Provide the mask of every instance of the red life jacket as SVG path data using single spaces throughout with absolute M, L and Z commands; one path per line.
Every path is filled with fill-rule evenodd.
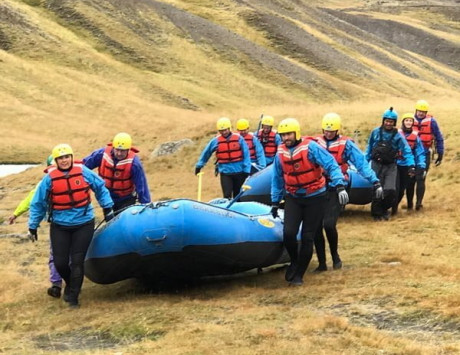
M 346 180 L 348 180 L 348 170 L 349 166 L 347 162 L 344 158 L 344 154 L 346 146 L 347 141 L 352 139 L 350 137 L 339 135 L 336 140 L 335 140 L 327 146 L 327 142 L 323 135 L 318 135 L 315 139 L 318 144 L 329 152 L 334 158 L 338 164 Z
M 109 144 L 104 151 L 101 163 L 98 169 L 98 173 L 105 182 L 105 186 L 112 192 L 121 197 L 127 196 L 132 194 L 134 190 L 134 185 L 131 176 L 131 170 L 134 158 L 138 150 L 134 148 L 130 149 L 126 158 L 115 163 L 111 153 L 113 148 Z
M 431 127 L 432 116 L 431 115 L 427 115 L 423 120 L 419 122 L 415 117 L 414 120 L 413 130 L 418 131 L 418 133 L 422 142 L 423 146 L 426 148 L 430 148 L 432 144 L 433 138 Z
M 239 142 L 240 135 L 233 133 L 231 133 L 230 137 L 226 138 L 221 135 L 217 136 L 217 143 L 218 143 L 216 152 L 217 162 L 219 163 L 223 163 L 238 162 L 243 160 L 243 153 L 242 148 Z
M 322 168 L 318 165 L 311 162 L 308 158 L 308 147 L 310 140 L 302 138 L 302 142 L 297 145 L 292 152 L 283 144 L 279 145 L 277 153 L 282 167 L 285 185 L 285 189 L 290 193 L 294 195 L 300 189 L 306 189 L 307 193 L 310 194 L 324 187 L 326 183 Z
M 407 134 L 401 129 L 399 129 L 400 134 L 406 139 L 412 151 L 413 150 L 414 150 L 416 146 L 416 143 L 419 132 L 412 130 L 412 132 L 408 134 Z
M 74 208 L 83 207 L 89 205 L 91 201 L 90 192 L 89 194 L 90 187 L 83 177 L 83 164 L 74 162 L 72 168 L 67 172 L 62 172 L 55 166 L 50 166 L 47 170 L 51 180 L 51 187 L 50 196 L 52 209 L 59 210 L 64 210 Z
M 266 157 L 273 157 L 276 155 L 277 151 L 276 140 L 275 141 L 276 135 L 276 131 L 272 130 L 267 134 L 264 133 L 263 129 L 262 129 L 258 132 L 257 136 L 261 143 L 264 149 L 264 153 Z
M 242 136 L 246 143 L 248 147 L 251 161 L 252 160 L 256 160 L 256 154 L 255 147 L 253 139 L 254 135 L 251 133 L 247 133 L 244 137 Z

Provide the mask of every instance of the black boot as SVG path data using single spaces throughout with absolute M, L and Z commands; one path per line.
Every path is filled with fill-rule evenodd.
M 315 273 L 319 273 L 327 271 L 327 269 L 328 269 L 326 264 L 324 264 L 320 263 L 318 267 L 312 272 Z
M 333 256 L 332 255 L 333 263 L 333 268 L 334 270 L 341 269 L 342 267 L 342 262 L 339 255 L 338 254 Z
M 47 294 L 50 296 L 54 298 L 60 298 L 61 296 L 61 287 L 54 285 L 49 288 L 48 287 Z
M 295 263 L 291 262 L 291 264 L 287 267 L 285 275 L 285 280 L 287 281 L 291 281 L 294 277 L 296 271 L 297 265 Z

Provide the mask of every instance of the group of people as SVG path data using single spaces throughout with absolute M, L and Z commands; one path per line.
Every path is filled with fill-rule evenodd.
M 443 138 L 436 119 L 428 114 L 428 103 L 420 99 L 415 106 L 415 112 L 402 115 L 401 129 L 396 128 L 398 115 L 392 107 L 383 113 L 381 125 L 371 132 L 365 154 L 361 151 L 351 138 L 341 134 L 341 117 L 335 113 L 327 113 L 322 120 L 322 133 L 314 136 L 302 136 L 299 121 L 293 118 L 286 118 L 279 123 L 277 132 L 274 128 L 273 116 L 262 116 L 257 130 L 253 133 L 249 132 L 249 120 L 239 119 L 236 124 L 237 132 L 233 132 L 230 118 L 219 118 L 216 127 L 219 134 L 208 142 L 195 166 L 195 174 L 199 174 L 212 155 L 216 155 L 216 170 L 220 177 L 223 197 L 230 199 L 238 195 L 246 178 L 251 174 L 273 163 L 271 190 L 271 215 L 277 219 L 280 205 L 284 200 L 284 217 L 283 242 L 291 260 L 285 274 L 286 281 L 295 286 L 301 285 L 315 248 L 319 264 L 315 272 L 327 271 L 325 234 L 329 245 L 333 269 L 341 269 L 342 263 L 338 250 L 337 220 L 343 208 L 348 202 L 348 168 L 351 163 L 373 186 L 371 213 L 376 221 L 387 220 L 398 211 L 398 205 L 406 192 L 408 211 L 414 208 L 413 199 L 416 194 L 415 210 L 422 210 L 425 190 L 425 180 L 430 164 L 433 142 L 437 154 L 435 165 L 441 164 L 444 152 Z M 29 235 L 34 240 L 38 239 L 37 229 L 46 216 L 50 226 L 51 249 L 49 262 L 51 287 L 46 291 L 51 297 L 60 298 L 64 279 L 64 300 L 73 308 L 79 307 L 79 298 L 84 276 L 84 259 L 94 233 L 95 218 L 89 190 L 93 191 L 107 221 L 123 209 L 138 202 L 144 204 L 152 202 L 145 173 L 129 133 L 118 133 L 108 145 L 93 152 L 81 161 L 75 160 L 72 148 L 67 144 L 60 144 L 54 147 L 48 160 L 45 175 L 39 183 L 19 205 L 8 221 L 13 224 L 18 216 L 30 209 L 29 220 Z M 297 243 L 297 234 L 301 225 L 301 242 Z M 96 167 L 99 173 L 92 172 Z
M 322 133 L 315 136 L 302 136 L 299 121 L 293 118 L 286 118 L 279 123 L 277 132 L 273 129 L 274 119 L 270 116 L 263 117 L 256 132 L 249 134 L 249 122 L 243 118 L 237 122 L 238 133 L 232 132 L 229 118 L 220 118 L 217 123 L 218 135 L 210 141 L 203 151 L 195 167 L 195 174 L 199 173 L 215 151 L 224 199 L 237 196 L 245 179 L 251 172 L 251 167 L 263 168 L 262 151 L 265 157 L 265 165 L 274 164 L 271 187 L 272 217 L 277 218 L 280 204 L 284 199 L 284 217 L 283 242 L 291 260 L 284 277 L 290 285 L 301 285 L 315 248 L 319 264 L 315 272 L 327 271 L 324 231 L 329 245 L 333 269 L 339 269 L 343 266 L 338 251 L 338 240 L 337 221 L 341 211 L 349 200 L 347 190 L 349 180 L 347 172 L 350 164 L 373 185 L 373 196 L 371 204 L 371 213 L 375 221 L 389 220 L 391 214 L 396 214 L 401 200 L 406 192 L 408 210 L 413 209 L 414 190 L 416 195 L 415 209 L 419 211 L 423 206 L 426 174 L 429 168 L 433 143 L 437 154 L 435 165 L 441 164 L 444 152 L 443 138 L 436 119 L 428 114 L 428 102 L 419 99 L 415 106 L 415 113 L 403 114 L 401 129 L 396 128 L 398 114 L 392 107 L 383 113 L 381 125 L 371 132 L 365 154 L 361 151 L 351 138 L 341 134 L 341 117 L 335 113 L 327 113 L 322 119 Z M 300 246 L 297 240 L 297 233 L 302 224 Z
M 72 148 L 67 144 L 60 144 L 54 147 L 48 159 L 44 177 L 39 183 L 18 206 L 9 220 L 10 224 L 19 216 L 30 209 L 29 216 L 29 236 L 36 241 L 38 237 L 37 230 L 42 220 L 46 218 L 50 224 L 50 237 L 51 245 L 49 262 L 51 287 L 46 291 L 51 297 L 60 298 L 64 279 L 65 284 L 63 298 L 71 308 L 79 308 L 79 297 L 84 277 L 84 260 L 94 233 L 95 220 L 90 193 L 91 189 L 103 211 L 105 221 L 111 220 L 116 213 L 138 201 L 142 203 L 150 203 L 151 199 L 146 176 L 137 151 L 132 145 L 131 135 L 119 132 L 107 146 L 93 152 L 81 161 L 75 160 Z M 98 168 L 98 175 L 91 170 Z

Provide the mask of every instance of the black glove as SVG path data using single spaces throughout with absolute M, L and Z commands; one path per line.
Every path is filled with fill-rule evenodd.
M 28 236 L 31 241 L 34 242 L 38 240 L 38 236 L 37 229 L 35 229 L 29 228 Z
M 201 169 L 201 168 L 196 167 L 195 170 L 195 175 L 198 175 L 200 173 Z
M 439 166 L 441 163 L 443 158 L 443 154 L 439 154 L 438 153 L 437 158 L 435 162 L 435 166 Z
M 278 203 L 273 203 L 275 204 L 272 204 L 271 210 L 270 212 L 273 217 L 273 218 L 277 218 L 278 217 L 278 213 L 279 205 Z
M 382 186 L 380 182 L 375 182 L 373 185 L 373 189 L 375 198 L 376 200 L 383 199 L 383 196 L 384 192 Z
M 410 166 L 408 170 L 408 174 L 410 177 L 414 177 L 416 173 L 415 167 L 411 166 L 411 168 Z
M 114 218 L 114 212 L 112 208 L 105 208 L 103 209 L 104 217 L 105 221 L 108 222 Z

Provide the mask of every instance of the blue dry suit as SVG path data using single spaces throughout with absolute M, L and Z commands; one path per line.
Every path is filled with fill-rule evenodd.
M 361 175 L 372 184 L 380 181 L 371 167 L 365 156 L 358 146 L 351 139 L 347 139 L 343 155 L 343 160 L 348 163 L 348 161 L 352 163 L 359 173 Z M 334 140 L 328 141 L 326 140 L 328 146 L 334 142 L 338 137 Z M 346 184 L 348 184 L 348 180 L 346 180 Z
M 392 148 L 396 151 L 400 151 L 403 159 L 407 162 L 407 166 L 415 166 L 414 156 L 413 155 L 410 147 L 405 139 L 397 132 L 394 135 L 393 131 L 388 132 L 381 127 L 376 127 L 371 133 L 369 137 L 366 153 L 366 157 L 367 161 L 372 161 L 372 151 L 374 147 L 380 140 L 389 141 L 391 138 L 391 144 Z M 383 135 L 381 138 L 380 134 L 382 130 Z
M 329 184 L 330 187 L 335 187 L 339 185 L 345 186 L 345 182 L 344 177 L 338 164 L 331 154 L 330 154 L 323 148 L 313 141 L 310 141 L 308 145 L 308 157 L 309 161 L 322 167 L 331 180 Z M 272 178 L 271 191 L 271 201 L 274 203 L 279 203 L 282 199 L 285 192 L 285 185 L 282 167 L 278 153 L 275 155 L 274 166 Z M 308 193 L 305 189 L 298 189 L 299 196 L 293 196 L 299 198 L 308 198 L 322 193 L 326 191 L 326 185 L 324 187 L 312 193 Z M 297 147 L 295 146 L 288 148 L 291 152 Z
M 238 142 L 242 150 L 243 157 L 242 161 L 223 163 L 217 163 L 219 173 L 224 174 L 231 174 L 244 173 L 249 174 L 251 169 L 251 163 L 248 146 L 242 137 L 238 134 L 239 138 Z M 219 135 L 209 141 L 209 142 L 201 154 L 199 160 L 196 164 L 196 168 L 203 168 L 206 164 L 213 153 L 217 150 L 218 144 L 218 139 Z M 231 133 L 227 138 L 227 140 L 235 133 Z
M 413 150 L 411 150 L 414 158 L 415 163 L 415 167 L 419 169 L 426 169 L 426 158 L 425 149 L 422 142 L 418 136 L 417 135 L 415 146 Z M 400 166 L 410 166 L 405 159 L 402 158 L 397 160 L 397 165 Z M 402 133 L 406 138 L 410 133 L 404 133 L 406 132 Z
M 29 218 L 29 229 L 37 229 L 40 223 L 43 219 L 48 210 L 49 202 L 49 196 L 52 184 L 49 174 L 47 174 L 42 179 L 38 186 L 30 205 Z M 51 215 L 51 219 L 53 223 L 64 226 L 75 226 L 84 224 L 94 219 L 94 213 L 92 204 L 81 207 L 62 210 L 52 210 Z M 113 202 L 103 180 L 96 174 L 84 166 L 82 168 L 83 179 L 88 183 L 95 194 L 97 200 L 102 208 L 112 208 Z
M 133 160 L 131 168 L 131 179 L 134 185 L 138 200 L 142 204 L 146 204 L 151 202 L 151 198 L 147 182 L 147 179 L 141 162 L 138 156 L 136 155 Z M 92 170 L 92 169 L 99 168 L 101 164 L 105 148 L 101 148 L 93 152 L 82 160 L 85 166 Z M 131 198 L 130 195 L 122 197 L 119 196 L 115 193 L 109 190 L 111 196 L 114 203 L 118 203 L 126 199 Z M 115 163 L 117 160 L 112 153 L 112 158 Z

